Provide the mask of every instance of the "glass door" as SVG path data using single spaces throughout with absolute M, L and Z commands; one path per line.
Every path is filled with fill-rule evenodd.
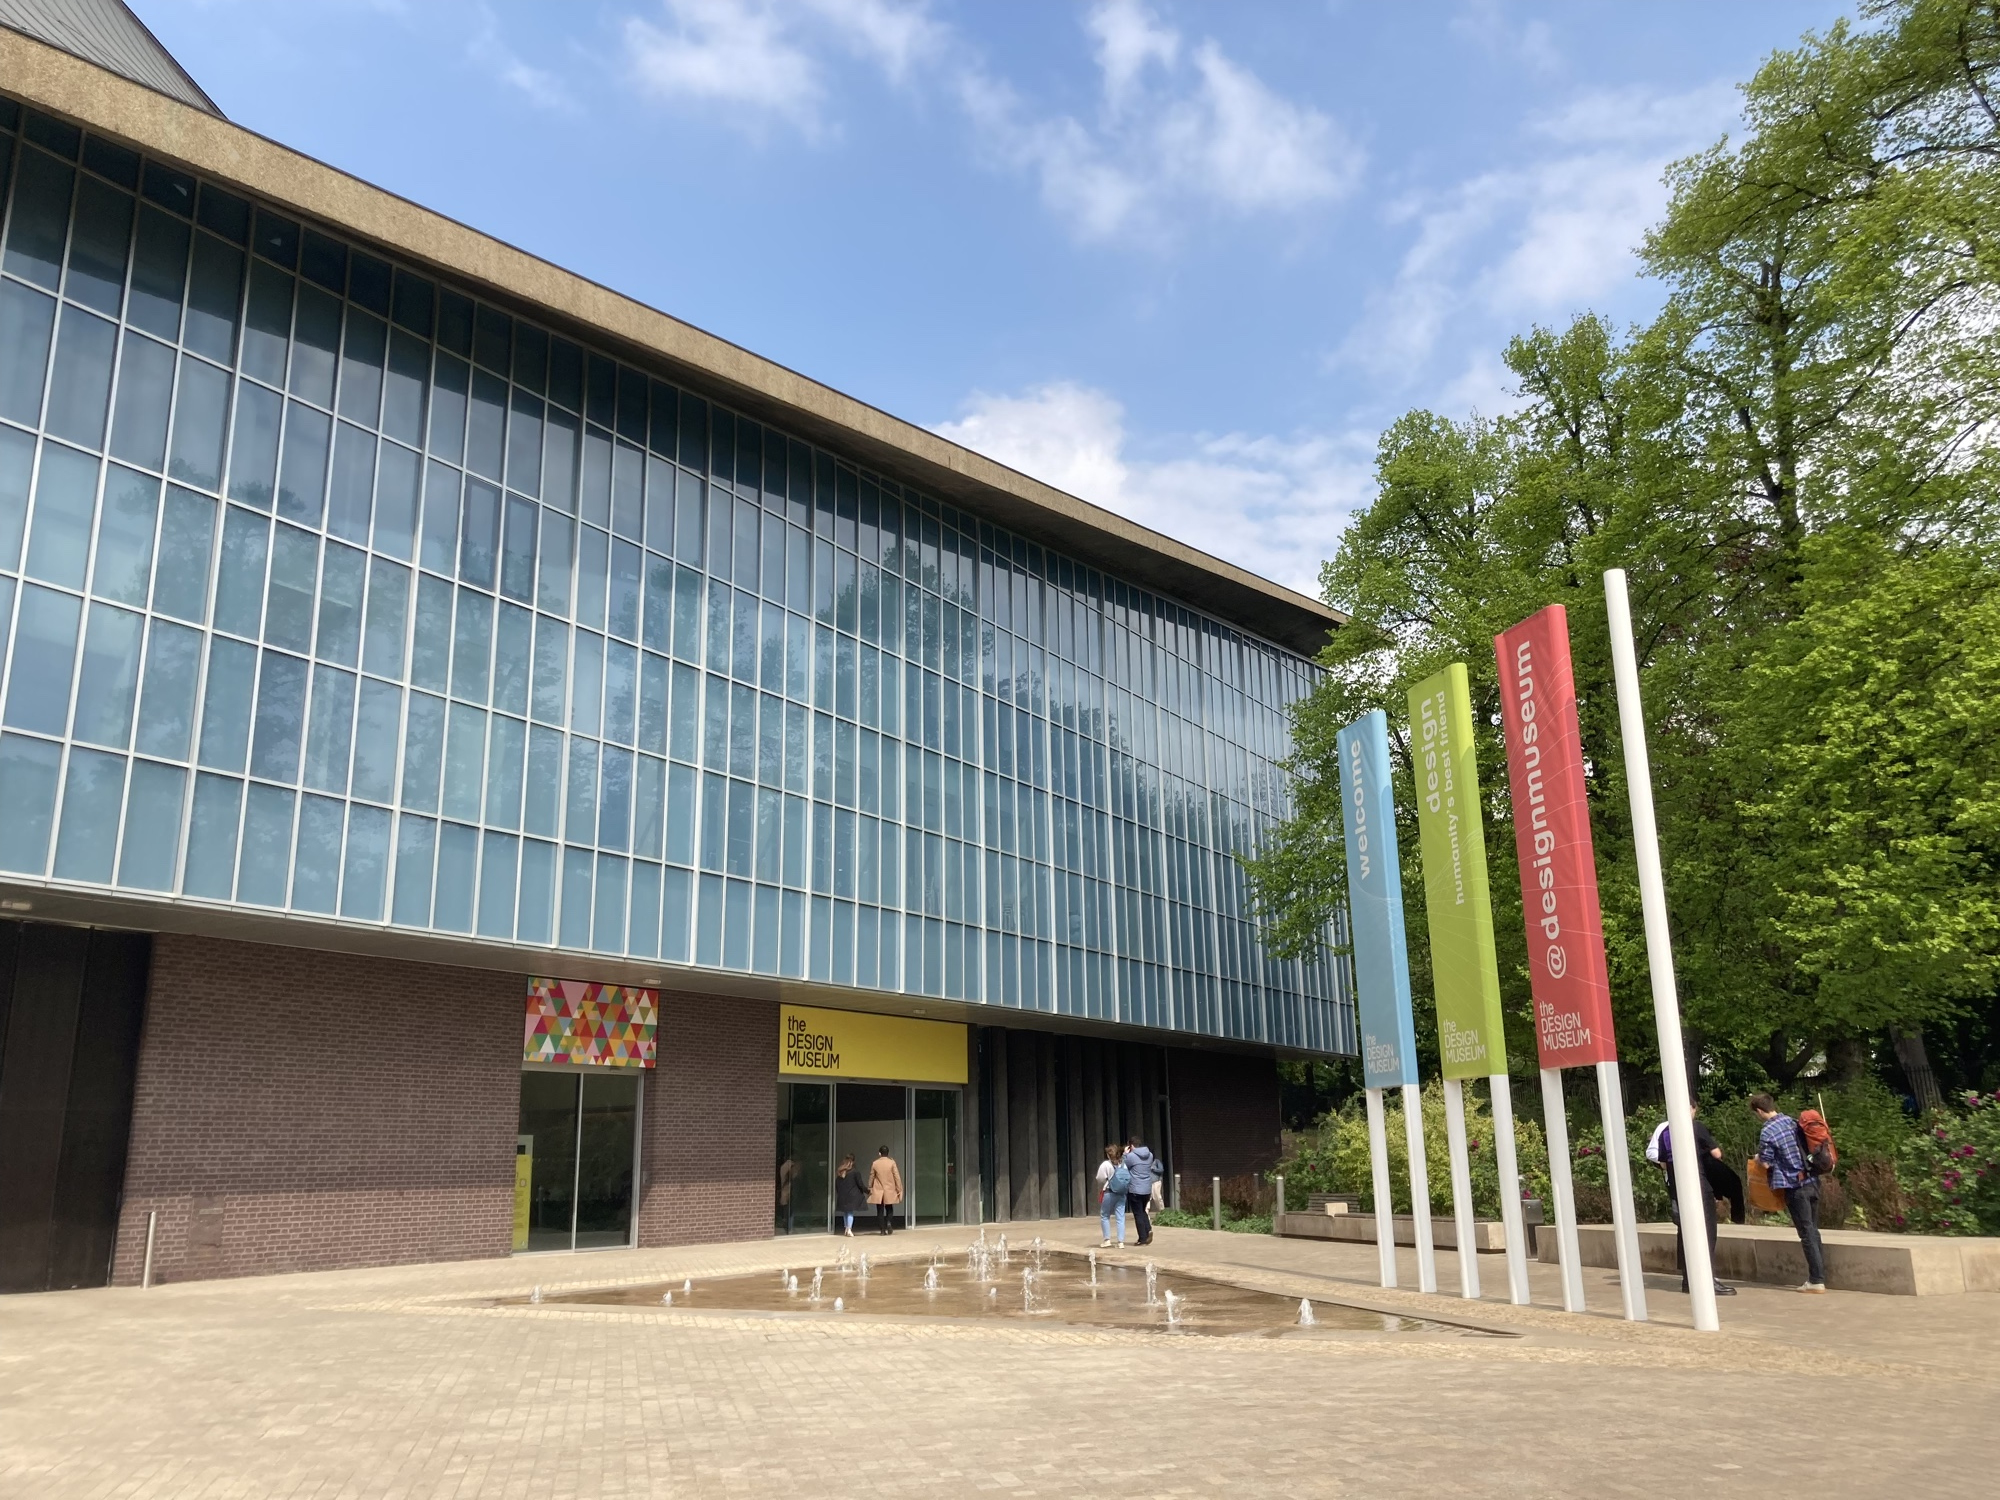
M 844 1156 L 853 1156 L 855 1174 L 864 1185 L 884 1146 L 896 1164 L 904 1185 L 904 1198 L 892 1215 L 895 1225 L 957 1223 L 960 1218 L 960 1090 L 862 1082 L 815 1083 L 785 1081 L 778 1083 L 774 1226 L 777 1233 L 826 1233 L 832 1228 L 832 1173 Z M 856 1222 L 857 1233 L 877 1218 L 872 1206 Z
M 779 1086 L 777 1113 L 777 1161 L 775 1171 L 775 1230 L 779 1233 L 825 1233 L 830 1226 L 831 1133 L 831 1084 L 782 1082 Z
M 954 1089 L 919 1089 L 913 1091 L 913 1160 L 911 1173 L 916 1224 L 951 1224 L 959 1218 L 959 1091 Z
M 514 1249 L 529 1251 L 622 1247 L 631 1244 L 640 1084 L 637 1072 L 592 1069 L 585 1071 L 527 1071 L 522 1076 L 517 1148 L 517 1194 Z

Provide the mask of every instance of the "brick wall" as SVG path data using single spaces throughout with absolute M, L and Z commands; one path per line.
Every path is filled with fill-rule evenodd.
M 646 1085 L 642 1139 L 639 1244 L 649 1246 L 769 1237 L 773 1232 L 779 1008 L 772 1002 L 668 992 L 662 992 L 658 1064 Z
M 148 1210 L 159 1211 L 154 1274 L 181 1279 L 502 1255 L 510 1249 L 524 979 L 508 974 L 174 935 L 156 936 L 113 1278 L 122 1285 L 139 1280 Z
M 1174 1169 L 1183 1175 L 1184 1206 L 1206 1206 L 1209 1178 L 1264 1172 L 1277 1163 L 1281 1152 L 1281 1122 L 1276 1064 L 1271 1057 L 1174 1047 L 1168 1061 L 1173 1120 Z

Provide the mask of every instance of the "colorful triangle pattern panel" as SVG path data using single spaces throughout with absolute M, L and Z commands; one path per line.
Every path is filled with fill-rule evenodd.
M 658 991 L 627 986 L 536 978 L 530 980 L 526 1004 L 524 1061 L 600 1066 L 654 1068 L 658 1011 Z

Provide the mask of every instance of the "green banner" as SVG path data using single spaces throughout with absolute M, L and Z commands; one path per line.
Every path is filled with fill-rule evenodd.
M 1446 1078 L 1461 1079 L 1505 1072 L 1507 1068 L 1483 831 L 1484 811 L 1478 785 L 1467 668 L 1455 662 L 1410 691 L 1411 740 L 1442 1067 Z

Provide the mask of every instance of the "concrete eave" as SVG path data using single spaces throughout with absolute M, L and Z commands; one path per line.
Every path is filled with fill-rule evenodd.
M 0 29 L 0 87 L 46 111 L 239 188 L 253 197 L 371 242 L 392 257 L 421 267 L 805 438 L 1168 597 L 1183 601 L 1289 650 L 1312 657 L 1346 617 L 1320 602 L 1043 483 L 670 316 L 266 138 L 14 31 Z

